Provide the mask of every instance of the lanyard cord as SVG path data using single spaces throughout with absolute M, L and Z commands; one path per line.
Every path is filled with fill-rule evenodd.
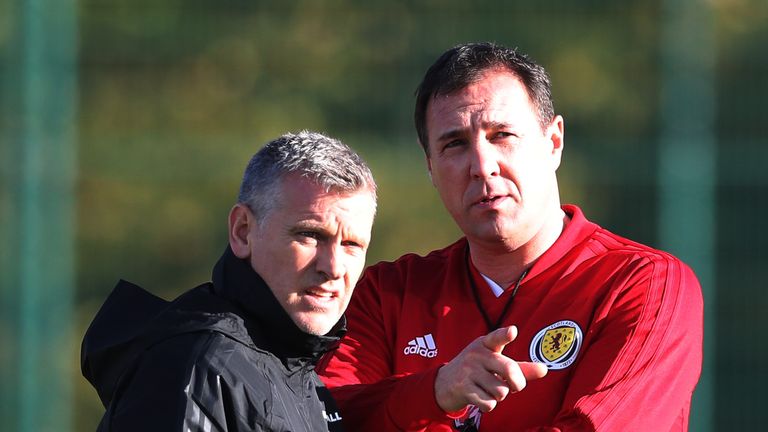
M 512 305 L 518 290 L 524 278 L 528 274 L 528 269 L 525 269 L 517 281 L 509 298 L 502 311 L 498 319 L 494 325 L 482 305 L 477 287 L 471 272 L 470 263 L 470 256 L 469 249 L 467 246 L 466 261 L 465 259 L 467 274 L 471 289 L 476 305 L 482 316 L 487 326 L 489 332 L 498 329 Z

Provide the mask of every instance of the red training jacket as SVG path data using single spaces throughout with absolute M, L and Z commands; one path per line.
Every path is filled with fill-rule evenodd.
M 480 431 L 687 431 L 691 395 L 700 373 L 702 359 L 703 305 L 699 283 L 689 267 L 671 255 L 619 237 L 586 220 L 578 206 L 562 207 L 572 219 L 556 243 L 537 260 L 523 280 L 502 326 L 517 325 L 520 334 L 502 353 L 518 361 L 541 361 L 548 364 L 550 373 L 500 402 L 494 410 L 479 417 Z M 454 419 L 439 408 L 433 394 L 437 370 L 478 337 L 490 332 L 470 288 L 469 277 L 473 278 L 483 308 L 495 323 L 512 290 L 496 298 L 472 264 L 467 272 L 467 241 L 462 240 L 422 257 L 410 253 L 391 263 L 383 262 L 368 268 L 357 286 L 347 312 L 349 331 L 338 350 L 325 357 L 317 369 L 339 404 L 345 429 L 352 431 L 454 431 Z

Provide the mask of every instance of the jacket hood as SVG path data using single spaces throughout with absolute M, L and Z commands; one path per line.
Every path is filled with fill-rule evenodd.
M 95 317 L 85 334 L 81 348 L 81 370 L 84 376 L 96 389 L 105 407 L 109 402 L 120 379 L 144 350 L 161 341 L 179 334 L 201 331 L 216 331 L 251 347 L 256 348 L 244 329 L 243 320 L 235 314 L 225 312 L 223 301 L 205 293 L 211 291 L 210 284 L 202 285 L 188 292 L 172 303 L 164 300 L 127 281 L 120 280 Z M 196 304 L 205 305 L 203 310 L 189 309 Z
M 85 334 L 81 348 L 81 368 L 83 375 L 96 389 L 103 404 L 108 405 L 120 379 L 146 349 L 165 339 L 180 334 L 203 331 L 219 332 L 255 350 L 270 352 L 277 357 L 290 369 L 316 360 L 338 342 L 345 331 L 345 321 L 343 317 L 329 334 L 324 336 L 308 335 L 296 326 L 259 275 L 254 272 L 247 261 L 239 260 L 228 247 L 214 268 L 213 283 L 204 284 L 185 293 L 170 303 L 127 281 L 120 280 L 99 310 Z

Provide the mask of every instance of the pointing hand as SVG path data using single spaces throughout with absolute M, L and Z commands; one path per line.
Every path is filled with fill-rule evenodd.
M 515 340 L 518 333 L 515 325 L 498 329 L 476 339 L 452 360 L 439 370 L 435 383 L 435 395 L 439 406 L 446 412 L 457 411 L 470 404 L 477 406 L 482 412 L 489 412 L 510 393 L 521 391 L 526 385 L 528 381 L 540 378 L 546 375 L 547 369 L 543 363 L 517 362 L 501 354 L 505 346 Z

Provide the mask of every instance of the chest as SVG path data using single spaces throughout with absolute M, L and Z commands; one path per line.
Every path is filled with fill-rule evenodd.
M 266 397 L 255 397 L 249 401 L 256 410 L 264 410 L 265 430 L 284 431 L 341 431 L 341 418 L 334 402 L 329 392 L 316 377 L 311 369 L 303 368 L 288 373 L 278 364 L 274 364 L 263 370 L 263 380 L 259 385 L 262 389 L 255 389 L 257 394 L 267 392 Z
M 400 305 L 400 319 L 393 324 L 394 342 L 392 362 L 395 374 L 420 371 L 450 361 L 471 342 L 489 332 L 487 321 L 481 311 L 482 307 L 492 322 L 500 322 L 502 326 L 516 325 L 519 331 L 517 338 L 504 349 L 503 354 L 517 361 L 535 361 L 547 363 L 550 370 L 546 378 L 530 383 L 524 392 L 508 396 L 503 408 L 483 416 L 484 426 L 493 425 L 503 431 L 506 420 L 525 418 L 531 420 L 531 424 L 543 424 L 557 414 L 576 365 L 584 352 L 589 346 L 593 334 L 599 332 L 607 297 L 622 286 L 613 278 L 601 278 L 592 273 L 542 275 L 525 282 L 511 301 L 507 292 L 498 299 L 492 296 L 479 301 L 472 293 L 466 279 L 455 278 L 438 281 L 432 287 L 420 286 L 419 294 L 404 297 Z M 477 289 L 489 289 L 484 284 Z

